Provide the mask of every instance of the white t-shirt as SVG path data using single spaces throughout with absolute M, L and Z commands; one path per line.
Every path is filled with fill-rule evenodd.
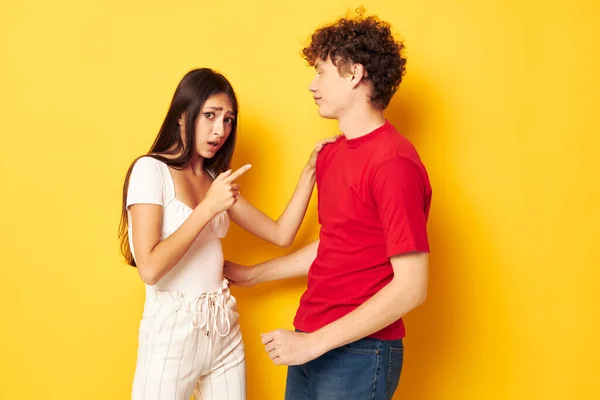
M 199 293 L 214 292 L 220 288 L 223 280 L 223 256 L 221 240 L 226 235 L 229 225 L 228 213 L 224 212 L 219 214 L 210 222 L 205 227 L 180 261 L 155 285 L 146 287 L 157 290 Z M 190 215 L 193 210 L 176 198 L 173 180 L 168 166 L 164 163 L 149 156 L 138 159 L 131 172 L 126 203 L 128 213 L 129 231 L 129 243 L 135 260 L 135 251 L 133 245 L 131 215 L 128 207 L 135 204 L 157 204 L 163 207 L 161 238 L 163 240 L 175 232 Z

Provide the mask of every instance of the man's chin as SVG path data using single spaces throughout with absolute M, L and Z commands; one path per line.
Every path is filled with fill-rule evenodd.
M 320 107 L 318 111 L 318 113 L 322 118 L 329 119 L 336 119 L 336 118 L 332 113 L 328 113 L 327 110 L 326 110 L 321 107 Z

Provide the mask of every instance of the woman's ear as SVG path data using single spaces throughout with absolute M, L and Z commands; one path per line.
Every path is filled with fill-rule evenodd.
M 185 127 L 185 121 L 187 117 L 187 112 L 185 112 L 181 114 L 178 120 L 178 125 Z

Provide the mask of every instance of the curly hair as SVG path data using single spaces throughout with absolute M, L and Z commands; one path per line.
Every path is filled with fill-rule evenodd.
M 370 98 L 371 104 L 378 109 L 385 109 L 398 88 L 405 73 L 406 58 L 402 55 L 404 47 L 403 41 L 396 41 L 392 35 L 390 24 L 374 16 L 363 17 L 360 13 L 355 17 L 343 17 L 331 24 L 318 29 L 313 34 L 309 45 L 302 50 L 303 56 L 310 66 L 314 66 L 317 59 L 327 60 L 329 56 L 341 75 L 347 73 L 351 64 L 358 63 L 364 66 L 366 73 L 365 79 L 371 83 L 372 91 Z

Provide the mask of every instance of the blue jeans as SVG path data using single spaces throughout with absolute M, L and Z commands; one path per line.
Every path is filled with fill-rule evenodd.
M 391 399 L 398 385 L 403 362 L 403 344 L 401 339 L 389 341 L 369 338 L 365 338 L 333 350 L 312 361 L 302 365 L 288 367 L 285 400 L 387 400 Z

